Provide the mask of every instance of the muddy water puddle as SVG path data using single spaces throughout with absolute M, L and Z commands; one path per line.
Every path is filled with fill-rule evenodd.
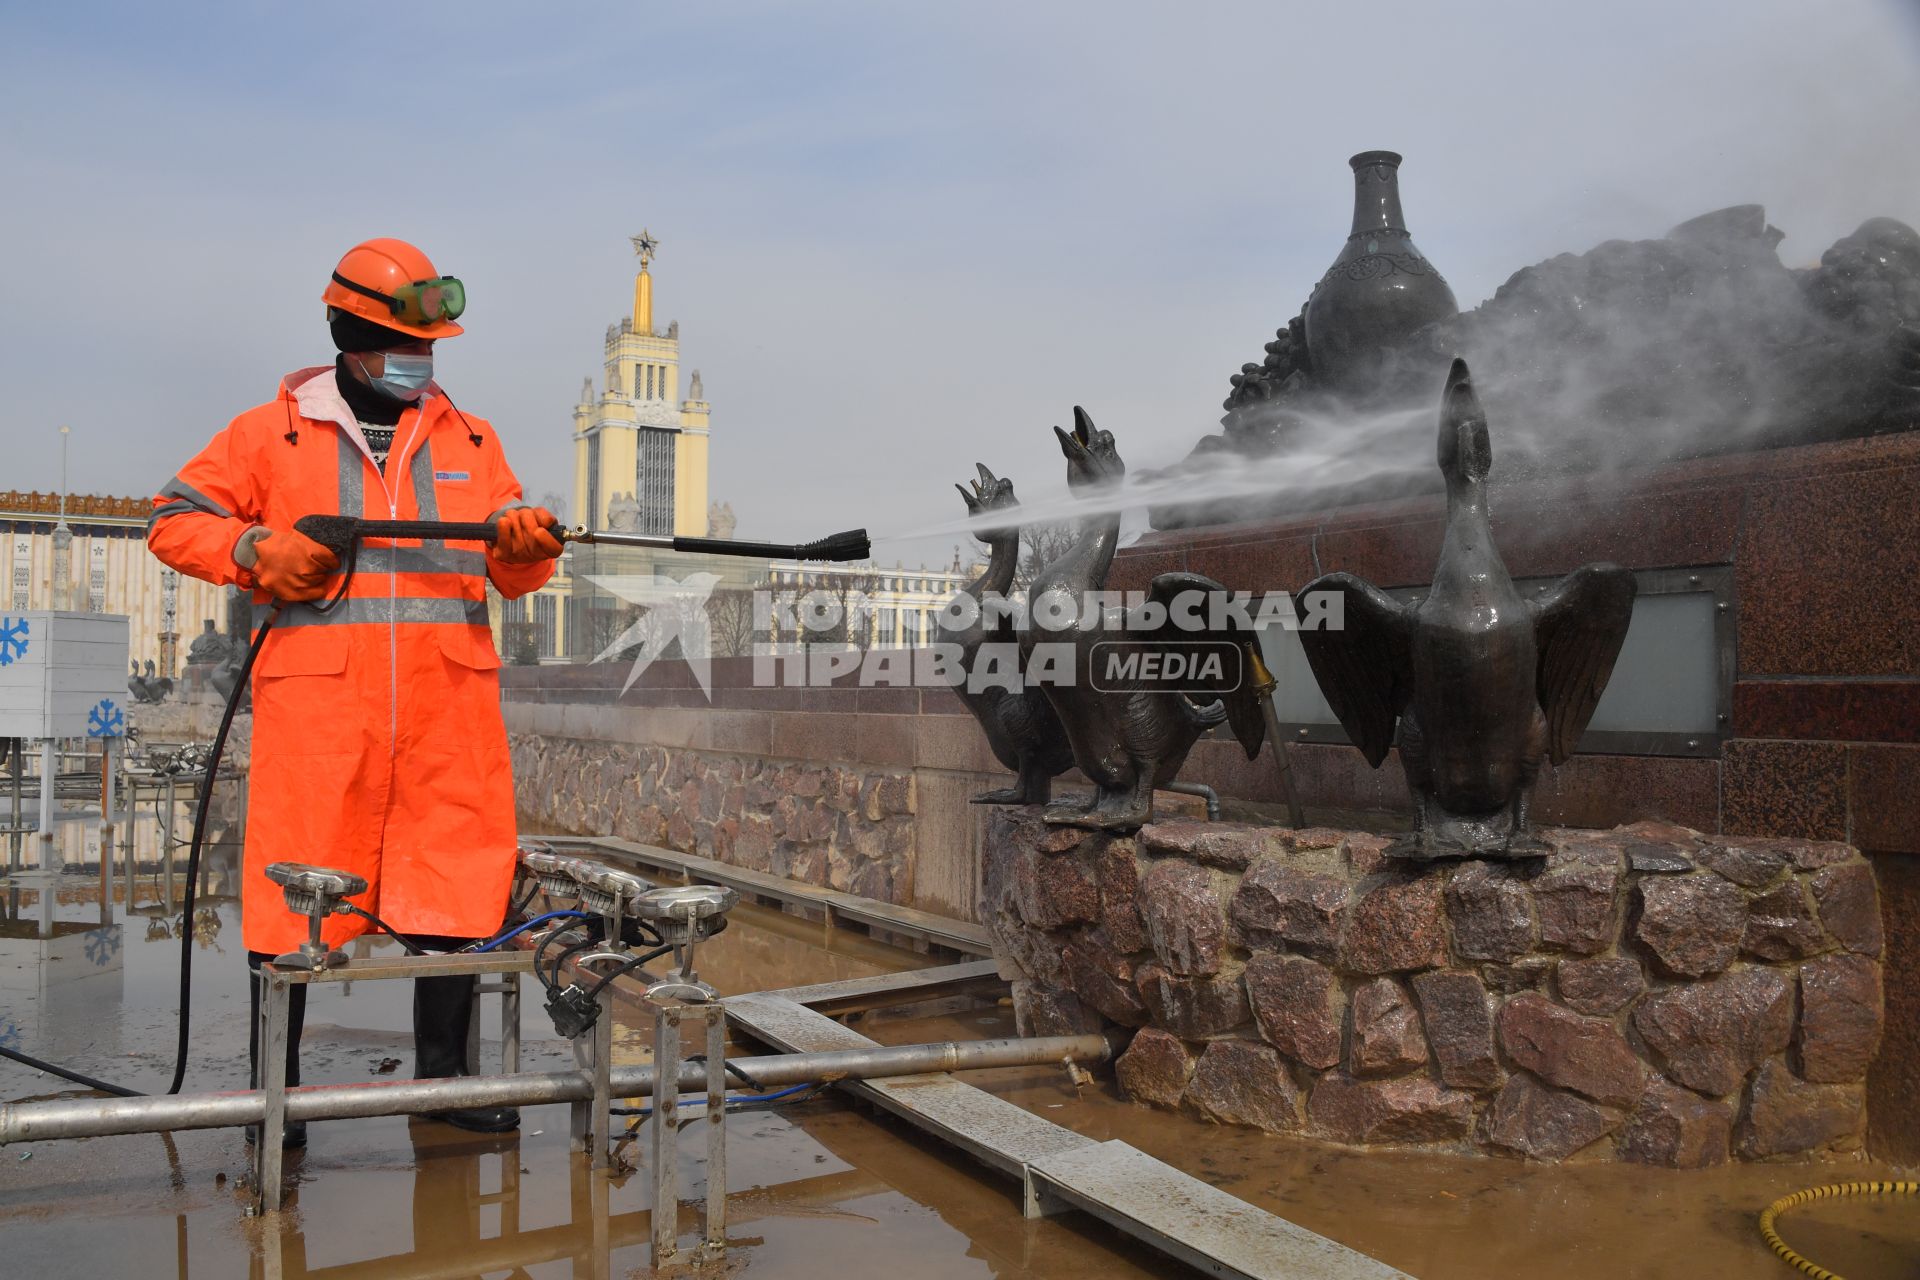
M 1385 1261 L 1422 1280 L 1486 1280 L 1496 1276 L 1546 1280 L 1613 1280 L 1625 1276 L 1665 1280 L 1784 1280 L 1797 1274 L 1775 1258 L 1756 1232 L 1756 1214 L 1771 1200 L 1807 1185 L 1914 1175 L 1865 1159 L 1675 1171 L 1609 1163 L 1560 1166 L 1382 1150 L 1363 1153 L 1239 1128 L 1216 1126 L 1128 1104 L 1105 1081 L 1077 1089 L 1054 1070 L 1019 1068 L 970 1073 L 968 1081 L 1091 1138 L 1122 1140 L 1284 1218 Z M 1839 1200 L 1796 1210 L 1782 1222 L 1781 1232 L 1798 1251 L 1850 1280 L 1909 1280 L 1920 1275 L 1920 1197 Z M 886 1021 L 867 1029 L 874 1038 L 897 1044 L 964 1035 L 1004 1034 L 976 1017 Z
M 426 1121 L 386 1118 L 314 1124 L 308 1149 L 289 1154 L 290 1209 L 272 1221 L 242 1216 L 246 1151 L 236 1131 L 203 1131 L 0 1147 L 0 1275 L 231 1277 L 626 1277 L 648 1274 L 649 1190 L 643 1174 L 594 1177 L 568 1148 L 566 1108 L 527 1108 L 519 1135 L 485 1138 Z M 1059 1069 L 970 1072 L 968 1080 L 1094 1139 L 1121 1139 L 1267 1209 L 1427 1280 L 1517 1276 L 1597 1280 L 1625 1276 L 1704 1280 L 1792 1275 L 1759 1241 L 1752 1216 L 1769 1199 L 1807 1184 L 1892 1175 L 1870 1162 L 1755 1166 L 1686 1174 L 1598 1164 L 1563 1168 L 1380 1152 L 1363 1155 L 1149 1111 L 1121 1103 L 1106 1081 L 1076 1088 Z M 829 1095 L 729 1117 L 729 1269 L 768 1280 L 838 1280 L 842 1277 L 1132 1277 L 1186 1274 L 1135 1243 L 1077 1214 L 1032 1223 L 1021 1218 L 1014 1186 L 899 1122 Z M 177 942 L 168 916 L 117 902 L 102 925 L 95 882 L 70 880 L 7 901 L 0 943 L 0 1041 L 139 1088 L 163 1088 L 171 1062 Z M 729 992 L 857 977 L 929 963 L 926 958 L 771 911 L 742 906 L 732 927 L 700 952 L 701 974 Z M 400 982 L 314 989 L 303 1061 L 311 1083 L 359 1081 L 410 1069 L 409 992 Z M 235 902 L 216 902 L 197 919 L 192 1091 L 244 1084 L 246 993 Z M 1913 1199 L 1827 1203 L 1796 1212 L 1784 1230 L 1802 1252 L 1853 1280 L 1920 1275 L 1920 1210 Z M 1005 1008 L 914 1018 L 868 1014 L 859 1029 L 887 1044 L 1013 1034 Z M 529 986 L 522 1037 L 527 1070 L 572 1065 Z M 705 1187 L 699 1126 L 681 1141 L 682 1239 L 692 1244 Z M 47 1079 L 0 1062 L 0 1099 L 52 1095 Z M 646 1031 L 627 1013 L 616 1037 L 624 1060 L 648 1055 Z M 491 1000 L 484 1021 L 489 1063 L 498 1032 Z M 637 1162 L 646 1148 L 644 1126 L 626 1151 Z

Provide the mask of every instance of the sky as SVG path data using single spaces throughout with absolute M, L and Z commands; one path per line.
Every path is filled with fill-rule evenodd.
M 1762 203 L 1797 266 L 1874 214 L 1920 224 L 1920 5 L 1913 0 L 1619 0 L 1615 3 L 1049 3 L 519 3 L 0 3 L 0 436 L 0 489 L 57 486 L 60 424 L 72 426 L 72 490 L 146 495 L 238 412 L 270 398 L 283 372 L 332 359 L 318 292 L 344 249 L 376 234 L 410 238 L 468 286 L 467 335 L 439 346 L 437 375 L 463 407 L 493 419 L 530 496 L 572 491 L 571 409 L 584 376 L 599 378 L 603 330 L 631 308 L 631 233 L 656 234 L 656 322 L 681 321 L 683 370 L 700 369 L 712 407 L 712 497 L 732 503 L 742 536 L 798 541 L 864 523 L 885 561 L 944 563 L 956 536 L 924 533 L 963 514 L 953 487 L 983 461 L 1033 499 L 1065 488 L 1052 427 L 1084 404 L 1135 469 L 1174 462 L 1217 425 L 1228 377 L 1289 319 L 1341 246 L 1352 213 L 1348 155 L 1373 148 L 1403 152 L 1402 195 L 1415 241 L 1471 307 L 1523 265 L 1614 238 L 1656 237 L 1685 218 L 1735 203 Z

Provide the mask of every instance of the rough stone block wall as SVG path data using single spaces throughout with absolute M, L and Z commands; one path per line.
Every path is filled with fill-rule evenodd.
M 1685 1167 L 1858 1148 L 1865 1134 L 1864 1080 L 1883 1033 L 1882 936 L 1874 871 L 1850 845 L 1802 840 L 1713 838 L 1670 824 L 1543 832 L 1557 851 L 1541 863 L 1386 863 L 1381 836 L 1190 822 L 1152 824 L 1132 838 L 1046 826 L 1034 811 L 999 810 L 989 822 L 983 911 L 1025 1035 L 1091 1030 L 1114 1023 L 1138 1029 L 1117 1070 L 1132 1098 L 1211 1119 L 1355 1145 L 1411 1144 L 1556 1162 L 1577 1156 Z
M 521 813 L 568 831 L 610 834 L 899 905 L 912 903 L 915 854 L 915 787 L 912 772 L 816 762 L 775 760 L 688 749 L 516 734 L 510 736 L 517 801 Z

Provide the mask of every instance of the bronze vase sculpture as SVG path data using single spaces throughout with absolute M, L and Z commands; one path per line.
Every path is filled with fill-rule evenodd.
M 1140 612 L 1089 605 L 1104 588 L 1118 542 L 1121 514 L 1118 506 L 1085 519 L 1072 546 L 1038 571 L 1028 591 L 1033 617 L 1019 635 L 1023 670 L 1031 670 L 1042 645 L 1067 654 L 1071 678 L 1048 680 L 1040 685 L 1066 729 L 1074 762 L 1096 787 L 1091 802 L 1056 801 L 1044 813 L 1047 823 L 1131 832 L 1151 820 L 1155 788 L 1207 795 L 1211 814 L 1218 799 L 1200 784 L 1179 784 L 1176 778 L 1196 738 L 1213 726 L 1226 723 L 1251 760 L 1257 756 L 1264 738 L 1263 698 L 1255 692 L 1246 647 L 1258 642 L 1249 628 L 1190 629 L 1177 625 L 1173 601 L 1184 593 L 1225 593 L 1220 583 L 1193 573 L 1166 573 L 1153 579 Z M 1239 658 L 1212 676 L 1188 681 L 1185 692 L 1141 677 L 1114 677 L 1112 665 L 1096 667 L 1117 644 L 1160 653 L 1223 647 L 1238 650 Z M 1069 486 L 1084 493 L 1113 489 L 1126 472 L 1110 433 L 1096 429 L 1088 415 L 1076 406 L 1074 432 L 1053 428 L 1069 464 Z M 1072 620 L 1050 628 L 1040 625 L 1049 597 L 1067 608 Z M 1189 691 L 1209 699 L 1197 703 Z
M 1042 690 L 1025 684 L 1016 692 L 997 682 L 985 682 L 977 689 L 970 688 L 968 679 L 984 655 L 1017 659 L 1018 642 L 1010 621 L 1001 615 L 974 609 L 972 622 L 963 626 L 949 625 L 942 610 L 938 641 L 958 648 L 961 656 L 953 688 L 981 726 L 996 760 L 1017 775 L 1016 786 L 992 790 L 972 798 L 974 804 L 1044 804 L 1050 799 L 1052 779 L 1072 766 L 1074 758 L 1064 729 Z M 983 465 L 975 464 L 979 476 L 970 489 L 956 484 L 971 516 L 1006 511 L 1007 521 L 977 532 L 991 552 L 985 573 L 962 590 L 978 604 L 985 598 L 1006 598 L 1012 590 L 1020 551 L 1021 524 L 1012 516 L 1019 504 L 1011 481 L 996 476 Z
M 1304 339 L 1316 385 L 1355 395 L 1368 390 L 1383 359 L 1421 327 L 1459 312 L 1453 293 L 1441 275 L 1413 244 L 1402 213 L 1398 185 L 1399 153 L 1372 150 L 1350 158 L 1356 188 L 1352 230 L 1339 256 L 1315 287 L 1304 310 Z
M 1398 725 L 1401 761 L 1416 802 L 1416 828 L 1387 849 L 1388 856 L 1416 859 L 1470 856 L 1516 858 L 1545 856 L 1551 850 L 1531 830 L 1527 806 L 1544 758 L 1560 764 L 1570 756 L 1602 696 L 1629 627 L 1636 586 L 1630 571 L 1613 564 L 1584 565 L 1538 600 L 1522 599 L 1492 541 L 1485 480 L 1492 462 L 1487 426 L 1464 360 L 1454 360 L 1443 395 L 1437 458 L 1447 487 L 1447 529 L 1430 590 L 1417 604 L 1402 604 L 1350 573 L 1328 573 L 1307 584 L 1304 594 L 1330 590 L 1343 596 L 1344 626 L 1298 632 L 1319 687 L 1355 745 L 1375 769 L 1384 761 Z

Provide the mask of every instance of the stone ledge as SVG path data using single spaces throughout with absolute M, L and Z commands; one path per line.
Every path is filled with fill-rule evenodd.
M 988 819 L 981 909 L 1023 1026 L 1037 1031 L 1111 1023 L 1142 1028 L 1117 1066 L 1122 1088 L 1138 1100 L 1214 1120 L 1354 1145 L 1404 1145 L 1542 1160 L 1611 1159 L 1683 1167 L 1858 1149 L 1864 1138 L 1863 1082 L 1883 1032 L 1883 982 L 1876 882 L 1869 864 L 1849 845 L 1801 840 L 1711 837 L 1663 822 L 1605 830 L 1545 829 L 1555 854 L 1535 864 L 1445 863 L 1414 867 L 1382 862 L 1377 835 L 1169 821 L 1126 837 L 1045 826 L 1034 810 L 1001 810 Z
M 518 810 L 567 831 L 610 834 L 897 905 L 914 904 L 918 797 L 912 772 L 819 762 L 779 761 L 679 747 L 514 732 L 509 737 Z

